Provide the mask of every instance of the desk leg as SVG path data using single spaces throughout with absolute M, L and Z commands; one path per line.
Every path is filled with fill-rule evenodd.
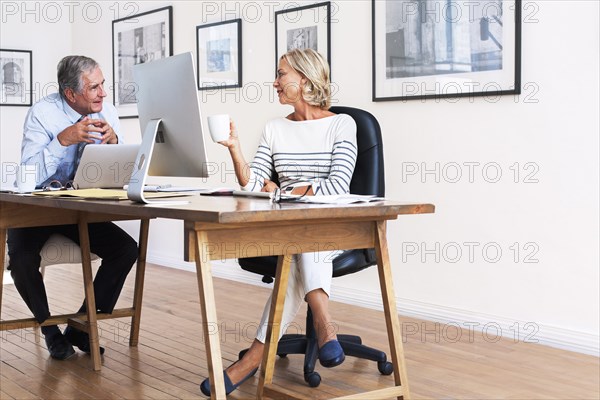
M 132 317 L 131 324 L 130 338 L 129 345 L 134 348 L 138 343 L 141 318 L 141 313 L 146 263 L 147 249 L 147 245 L 149 230 L 149 219 L 143 219 L 140 224 L 139 245 L 139 250 L 137 263 L 133 304 L 134 314 Z
M 91 263 L 90 246 L 87 222 L 79 222 L 79 236 L 82 260 L 82 265 L 87 317 L 88 332 L 90 340 L 91 358 L 93 365 L 93 369 L 98 372 L 101 368 L 101 362 L 99 348 L 99 341 L 97 325 L 96 308 L 92 272 Z
M 257 398 L 262 399 L 265 385 L 272 384 L 275 359 L 276 355 L 281 327 L 281 322 L 282 314 L 288 282 L 291 262 L 291 256 L 279 256 L 270 310 L 269 321 L 267 329 L 265 347 L 261 367 L 259 383 L 257 390 Z
M 398 316 L 393 285 L 393 280 L 389 258 L 386 235 L 386 221 L 377 221 L 376 249 L 378 264 L 378 270 L 383 302 L 392 361 L 394 370 L 395 385 L 403 388 L 403 396 L 404 400 L 410 399 L 410 395 L 406 370 L 401 333 L 401 329 Z
M 223 368 L 220 345 L 220 339 L 213 284 L 210 260 L 210 256 L 208 252 L 209 246 L 208 240 L 205 232 L 197 231 L 195 236 L 196 252 L 196 267 L 203 323 L 203 331 L 207 356 L 209 376 L 211 387 L 211 399 L 226 399 L 223 373 L 222 372 Z
M 5 260 L 6 248 L 6 239 L 7 233 L 6 229 L 0 228 L 0 319 L 1 317 L 2 304 L 3 286 L 3 281 Z

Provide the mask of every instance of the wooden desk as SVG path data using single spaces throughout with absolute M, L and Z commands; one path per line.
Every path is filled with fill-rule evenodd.
M 224 399 L 225 395 L 217 318 L 210 261 L 218 259 L 273 255 L 280 255 L 274 289 L 265 353 L 261 369 L 257 397 L 280 395 L 288 396 L 284 389 L 275 389 L 272 385 L 274 364 L 281 316 L 290 266 L 289 256 L 299 253 L 327 250 L 376 247 L 379 276 L 396 386 L 347 398 L 410 397 L 402 346 L 400 327 L 398 319 L 386 238 L 386 222 L 404 214 L 434 213 L 434 206 L 429 204 L 406 204 L 387 202 L 341 206 L 294 204 L 273 204 L 263 199 L 228 197 L 190 196 L 188 205 L 166 206 L 152 206 L 137 204 L 128 201 L 110 202 L 55 199 L 44 199 L 0 193 L 0 241 L 4 247 L 6 228 L 20 226 L 51 225 L 59 220 L 79 224 L 82 236 L 86 236 L 88 222 L 136 219 L 165 218 L 183 220 L 189 232 L 186 248 L 191 259 L 195 259 L 207 356 L 212 398 Z M 88 314 L 90 337 L 97 337 L 94 316 Z M 144 259 L 147 236 L 147 225 L 139 236 Z M 82 240 L 82 251 L 90 249 L 87 240 Z M 89 266 L 89 253 L 83 262 Z M 59 214 L 51 219 L 48 214 Z M 32 211 L 36 217 L 27 217 Z M 25 220 L 21 224 L 19 215 Z

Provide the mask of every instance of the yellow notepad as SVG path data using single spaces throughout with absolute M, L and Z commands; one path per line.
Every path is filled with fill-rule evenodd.
M 126 190 L 118 189 L 78 189 L 75 190 L 40 191 L 32 193 L 35 195 L 50 197 L 59 197 L 94 200 L 126 200 L 128 199 Z M 163 192 L 151 192 L 153 193 L 144 192 L 144 197 L 149 198 L 161 198 L 172 197 L 187 196 L 191 193 Z

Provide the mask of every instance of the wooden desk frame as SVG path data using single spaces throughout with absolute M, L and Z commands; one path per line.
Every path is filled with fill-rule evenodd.
M 350 218 L 344 221 L 334 220 L 305 220 L 283 224 L 269 222 L 226 227 L 201 223 L 186 222 L 185 227 L 188 231 L 188 252 L 195 257 L 203 321 L 217 321 L 210 261 L 231 258 L 234 252 L 236 258 L 279 255 L 265 346 L 257 393 L 257 398 L 269 397 L 280 398 L 299 398 L 289 391 L 272 385 L 275 359 L 279 337 L 279 328 L 281 320 L 290 267 L 290 256 L 300 253 L 318 251 L 315 247 L 315 242 L 332 244 L 327 250 L 339 249 L 376 248 L 379 276 L 394 374 L 395 387 L 343 397 L 345 399 L 376 399 L 390 397 L 409 399 L 410 395 L 403 350 L 400 324 L 396 309 L 396 304 L 386 238 L 386 219 L 380 219 Z M 206 323 L 203 325 L 207 356 L 209 366 L 212 398 L 225 399 L 219 334 Z M 293 240 L 273 241 L 276 237 L 293 238 Z
M 99 339 L 97 321 L 107 319 L 131 317 L 131 324 L 129 345 L 133 347 L 138 345 L 140 323 L 149 226 L 149 219 L 141 219 L 139 239 L 139 250 L 136 271 L 133 305 L 129 308 L 114 309 L 112 313 L 96 313 L 96 305 L 93 284 L 90 245 L 88 231 L 88 224 L 94 222 L 116 221 L 130 219 L 117 215 L 101 215 L 83 212 L 76 212 L 65 210 L 50 210 L 46 207 L 41 207 L 1 202 L 2 212 L 0 222 L 0 275 L 0 317 L 2 309 L 3 280 L 6 249 L 7 229 L 12 228 L 74 224 L 78 225 L 79 231 L 83 278 L 84 298 L 86 305 L 86 313 L 52 315 L 40 325 L 35 318 L 0 321 L 0 331 L 29 328 L 52 325 L 67 324 L 88 333 L 90 338 L 91 360 L 93 370 L 97 371 L 101 370 L 101 356 L 99 350 Z
M 87 320 L 75 319 L 71 316 L 60 316 L 60 320 L 86 328 L 91 338 L 94 369 L 100 369 L 97 328 L 97 319 L 116 317 L 131 312 L 132 326 L 130 345 L 136 346 L 138 337 L 149 222 L 149 218 L 165 218 L 183 220 L 187 232 L 186 253 L 191 259 L 195 259 L 212 399 L 226 399 L 219 332 L 213 328 L 218 324 L 210 260 L 273 255 L 279 256 L 264 354 L 256 397 L 298 398 L 283 387 L 273 387 L 273 371 L 284 300 L 290 268 L 290 256 L 299 253 L 338 249 L 375 248 L 394 373 L 394 387 L 343 397 L 345 399 L 376 399 L 384 397 L 410 398 L 402 342 L 400 325 L 397 313 L 386 236 L 386 222 L 404 214 L 434 213 L 434 206 L 430 204 L 404 204 L 389 202 L 343 206 L 288 204 L 284 205 L 272 204 L 262 199 L 219 198 L 202 196 L 190 197 L 190 204 L 186 206 L 149 206 L 128 202 L 111 202 L 46 199 L 0 194 L 0 250 L 4 250 L 7 229 L 12 227 L 39 226 L 74 223 L 79 225 L 83 260 L 84 282 L 88 312 Z M 136 279 L 134 305 L 133 309 L 117 310 L 109 316 L 95 314 L 87 224 L 93 222 L 126 220 L 141 219 L 140 254 Z M 21 321 L 19 327 L 31 326 Z M 2 293 L 0 288 L 0 312 Z

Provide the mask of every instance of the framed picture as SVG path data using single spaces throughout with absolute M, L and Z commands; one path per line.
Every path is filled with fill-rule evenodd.
M 288 51 L 297 48 L 303 49 L 307 48 L 311 48 L 319 53 L 326 58 L 331 68 L 331 57 L 330 44 L 331 28 L 330 24 L 331 18 L 331 2 L 324 2 L 316 4 L 294 8 L 281 10 L 275 13 L 275 44 L 276 50 L 275 71 L 277 69 L 279 58 Z
M 242 38 L 241 19 L 232 20 L 197 26 L 197 78 L 199 90 L 213 89 L 234 88 L 242 86 Z
M 20 50 L 0 49 L 0 73 L 1 77 L 0 98 L 0 106 L 32 106 L 32 51 L 26 50 Z
M 166 7 L 112 21 L 113 51 L 113 101 L 119 113 L 119 118 L 136 118 L 138 114 L 136 102 L 136 85 L 133 78 L 133 69 L 134 65 L 168 57 L 173 53 L 172 16 L 172 6 Z
M 520 93 L 521 42 L 521 0 L 482 0 L 477 2 L 456 0 L 430 0 L 426 1 L 402 0 L 390 1 L 372 0 L 373 80 L 373 101 L 400 100 L 481 96 L 495 96 Z

